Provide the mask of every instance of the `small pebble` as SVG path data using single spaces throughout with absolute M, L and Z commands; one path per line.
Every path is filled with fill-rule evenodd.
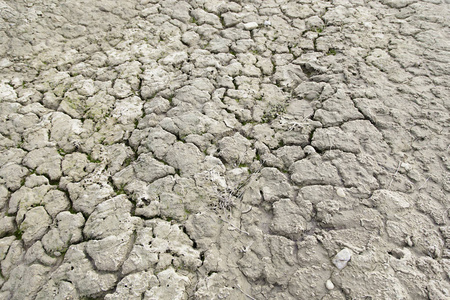
M 345 198 L 346 196 L 346 194 L 343 188 L 338 188 L 336 191 L 337 195 L 342 198 Z
M 333 259 L 333 264 L 340 270 L 341 270 L 346 267 L 347 264 L 350 260 L 353 253 L 350 249 L 346 248 L 344 248 L 338 253 L 336 255 Z
M 401 163 L 401 167 L 405 169 L 407 171 L 411 170 L 411 165 L 408 163 Z
M 248 22 L 250 23 L 245 23 L 244 26 L 245 29 L 248 30 L 252 30 L 258 28 L 258 23 L 254 22 Z
M 332 281 L 328 279 L 326 282 L 326 287 L 329 291 L 330 290 L 334 289 L 334 285 Z

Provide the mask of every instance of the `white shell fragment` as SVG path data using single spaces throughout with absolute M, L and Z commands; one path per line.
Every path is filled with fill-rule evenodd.
M 250 23 L 245 23 L 244 25 L 244 29 L 247 30 L 252 30 L 258 28 L 258 23 L 254 22 L 248 22 Z
M 346 248 L 344 248 L 338 253 L 336 255 L 333 259 L 333 264 L 340 270 L 341 270 L 346 267 L 347 264 L 350 260 L 353 253 L 350 249 Z
M 326 288 L 329 290 L 335 289 L 333 288 L 335 287 L 333 283 L 330 279 L 328 279 L 325 284 Z
M 344 198 L 346 197 L 346 194 L 343 188 L 338 188 L 336 191 L 336 193 L 339 197 Z

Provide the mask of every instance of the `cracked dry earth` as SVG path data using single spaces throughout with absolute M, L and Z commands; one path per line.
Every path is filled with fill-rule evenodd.
M 309 0 L 175 1 L 1 0 L 0 5 L 0 255 L 0 299 L 446 299 L 450 299 L 450 131 L 450 2 L 441 0 L 351 0 L 317 1 Z

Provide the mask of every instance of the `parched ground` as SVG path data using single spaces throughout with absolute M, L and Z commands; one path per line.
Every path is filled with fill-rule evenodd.
M 1 0 L 0 11 L 0 299 L 207 299 L 433 299 L 450 299 L 450 2 L 446 0 L 333 0 L 238 0 L 234 1 L 202 0 Z

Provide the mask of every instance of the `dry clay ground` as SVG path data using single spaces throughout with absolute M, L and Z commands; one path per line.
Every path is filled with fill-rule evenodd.
M 0 299 L 450 299 L 450 113 L 450 2 L 446 0 L 336 0 L 332 1 L 294 0 L 196 0 L 105 0 L 1 0 L 0 5 Z

